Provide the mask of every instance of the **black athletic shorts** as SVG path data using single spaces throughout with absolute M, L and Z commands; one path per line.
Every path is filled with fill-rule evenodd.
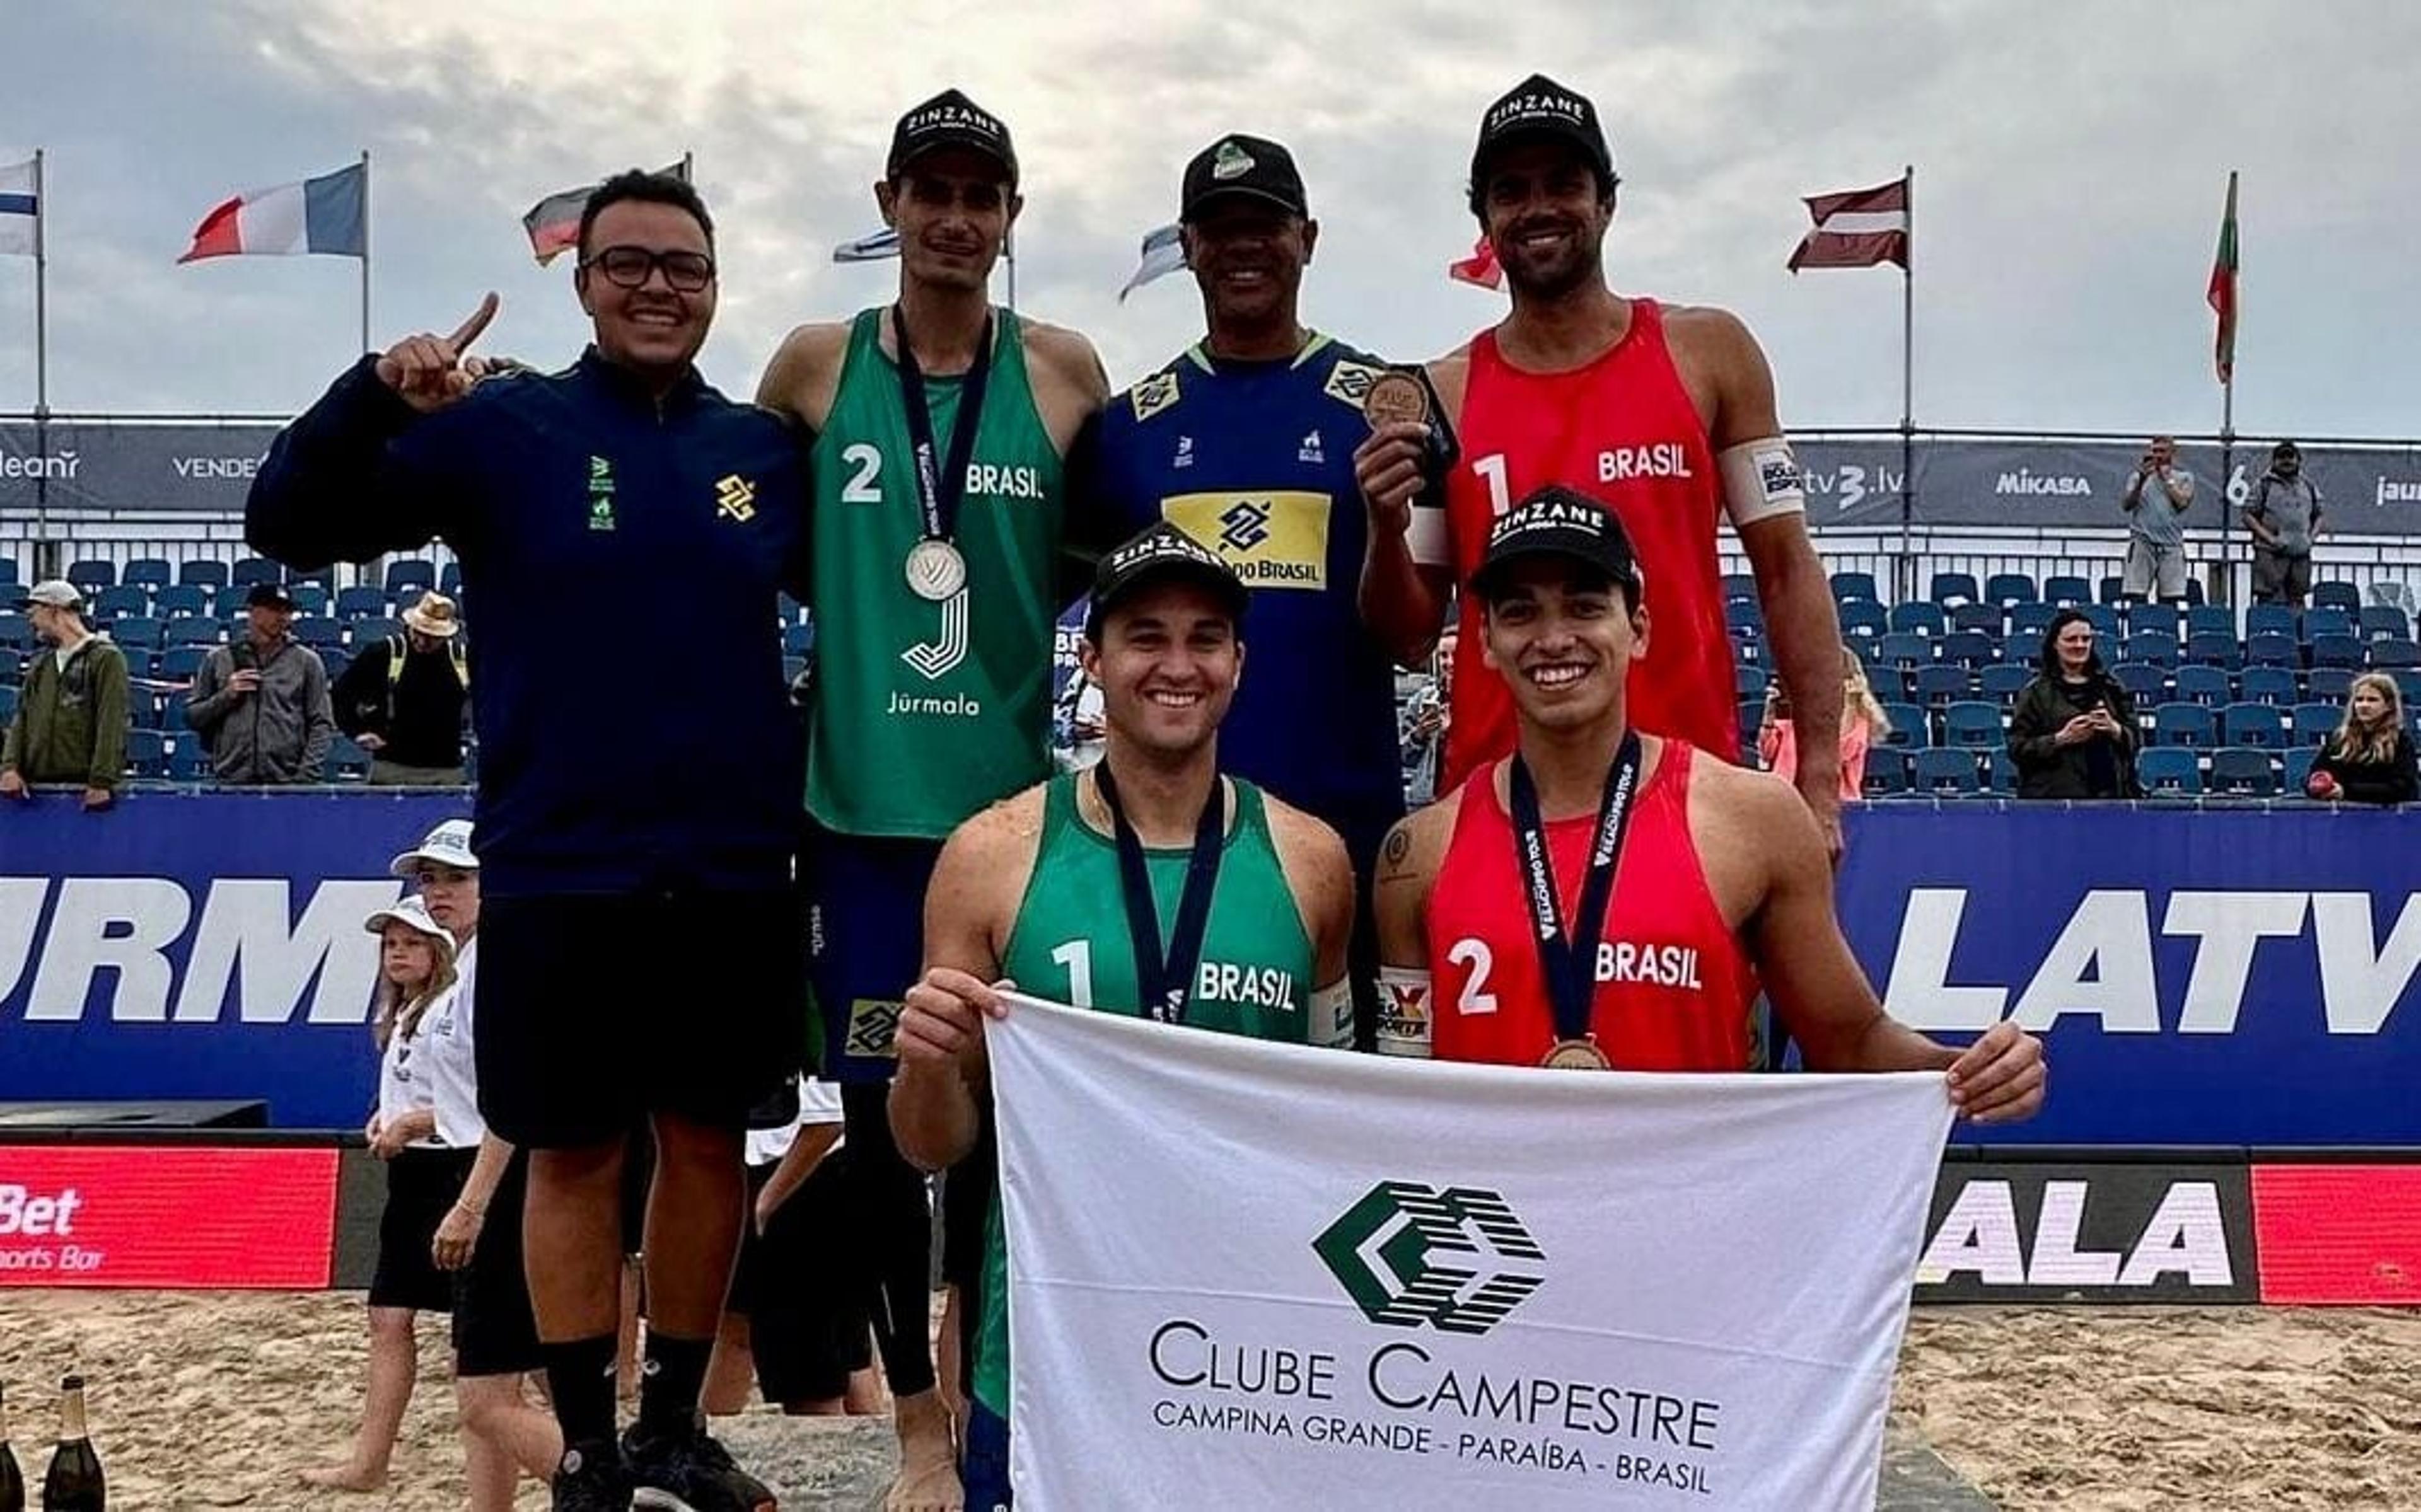
M 851 1258 L 859 1232 L 851 1218 L 853 1186 L 845 1168 L 849 1153 L 846 1146 L 828 1155 L 776 1212 L 761 1236 L 751 1220 L 744 1232 L 728 1306 L 748 1318 L 756 1375 L 764 1399 L 773 1405 L 827 1400 L 844 1395 L 850 1375 L 871 1363 L 870 1329 L 858 1266 Z M 755 1200 L 776 1167 L 767 1164 L 750 1169 L 751 1213 Z
M 455 1202 L 476 1152 L 445 1148 L 408 1147 L 384 1163 L 386 1196 L 380 1219 L 378 1254 L 368 1294 L 368 1305 L 445 1313 L 452 1310 L 453 1279 L 435 1266 L 431 1245 L 437 1225 Z
M 753 892 L 693 892 L 492 897 L 483 905 L 476 993 L 477 1074 L 481 1113 L 499 1136 L 523 1148 L 575 1148 L 611 1142 L 653 1112 L 737 1131 L 746 1127 L 750 1111 L 801 1066 L 806 1043 L 805 943 L 797 894 L 784 888 Z
M 539 1337 L 524 1270 L 522 1225 L 528 1156 L 516 1152 L 491 1200 L 469 1266 L 453 1273 L 454 1300 L 452 1333 L 458 1377 L 485 1377 L 534 1371 L 541 1367 Z

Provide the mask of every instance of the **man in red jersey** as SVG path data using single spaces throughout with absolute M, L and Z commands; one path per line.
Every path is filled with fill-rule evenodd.
M 1784 782 L 1709 758 L 1686 740 L 1641 734 L 1629 723 L 1628 672 L 1651 653 L 1643 576 L 1620 519 L 1573 490 L 1539 489 L 1496 523 L 1466 594 L 1477 607 L 1483 663 L 1508 685 L 1518 722 L 1515 754 L 1482 765 L 1460 788 L 1400 823 L 1383 845 L 1375 898 L 1382 959 L 1382 1052 L 1461 1061 L 1632 1070 L 1735 1071 L 1751 1069 L 1750 1004 L 1759 979 L 1813 1071 L 1946 1070 L 1951 1099 L 1979 1123 L 2022 1120 L 2039 1109 L 2047 1073 L 2040 1041 L 2003 1021 L 1963 1052 L 1941 1046 L 1885 1016 L 1835 919 L 1831 873 L 1816 824 Z
M 1781 679 L 1798 715 L 1799 788 L 1833 852 L 1838 853 L 1839 631 L 1826 576 L 1805 532 L 1799 470 L 1776 417 L 1771 373 L 1756 339 L 1730 312 L 1617 296 L 1605 284 L 1601 245 L 1615 210 L 1617 175 L 1593 105 L 1575 92 L 1536 74 L 1488 108 L 1471 166 L 1470 204 L 1504 268 L 1513 302 L 1509 317 L 1427 369 L 1460 450 L 1441 489 L 1425 476 L 1428 422 L 1407 418 L 1376 427 L 1354 459 L 1372 521 L 1360 592 L 1364 617 L 1406 664 L 1417 664 L 1436 637 L 1451 584 L 1467 576 L 1510 501 L 1547 483 L 1564 484 L 1617 511 L 1637 545 L 1663 636 L 1633 679 L 1634 714 L 1644 727 L 1681 738 L 1729 761 L 1739 756 L 1735 683 L 1715 548 L 1719 517 L 1729 516 L 1755 572 Z M 1441 793 L 1513 747 L 1513 717 L 1502 680 L 1481 669 L 1476 607 L 1465 600 Z

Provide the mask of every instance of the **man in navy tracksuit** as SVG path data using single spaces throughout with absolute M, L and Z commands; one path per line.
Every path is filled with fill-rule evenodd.
M 557 1509 L 659 1504 L 758 1512 L 774 1501 L 705 1434 L 696 1406 L 745 1211 L 742 1141 L 750 1109 L 777 1092 L 804 1049 L 804 940 L 789 886 L 803 756 L 783 678 L 775 595 L 805 585 L 805 435 L 792 423 L 709 389 L 692 365 L 716 304 L 711 223 L 692 188 L 677 179 L 633 173 L 608 181 L 587 202 L 574 285 L 594 322 L 595 344 L 561 374 L 495 373 L 464 351 L 494 315 L 494 295 L 451 337 L 414 336 L 356 366 L 280 437 L 255 481 L 246 514 L 254 548 L 299 567 L 368 558 L 442 537 L 459 556 L 481 673 L 472 694 L 481 756 L 477 811 L 485 897 L 479 981 L 478 1102 L 495 1134 L 527 1151 L 526 1271 L 564 1454 L 553 1479 Z M 614 1438 L 619 1174 L 629 1128 L 650 1117 L 659 1152 L 647 1224 L 648 1356 L 637 1425 Z M 586 655 L 601 617 L 668 601 L 680 605 L 682 633 L 617 638 L 611 657 Z M 636 730 L 621 716 L 635 687 L 651 716 Z

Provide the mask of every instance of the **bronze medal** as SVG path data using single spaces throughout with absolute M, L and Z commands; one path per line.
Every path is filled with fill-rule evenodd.
M 1365 393 L 1362 409 L 1366 418 L 1374 429 L 1383 425 L 1406 421 L 1424 424 L 1429 421 L 1430 411 L 1427 389 L 1419 378 L 1400 370 L 1390 370 L 1374 379 Z
M 1542 1068 L 1554 1069 L 1612 1070 L 1611 1062 L 1592 1037 L 1558 1039 L 1540 1062 Z

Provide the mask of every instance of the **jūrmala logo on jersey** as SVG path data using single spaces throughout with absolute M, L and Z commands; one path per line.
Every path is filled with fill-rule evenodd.
M 1313 1241 L 1313 1250 L 1373 1323 L 1477 1335 L 1488 1333 L 1546 1280 L 1533 1269 L 1546 1256 L 1500 1192 L 1467 1187 L 1440 1189 L 1414 1182 L 1388 1181 L 1377 1185 Z
M 929 680 L 938 680 L 963 662 L 969 651 L 969 595 L 963 587 L 938 605 L 941 612 L 940 634 L 934 641 L 914 643 L 900 654 L 902 662 Z

